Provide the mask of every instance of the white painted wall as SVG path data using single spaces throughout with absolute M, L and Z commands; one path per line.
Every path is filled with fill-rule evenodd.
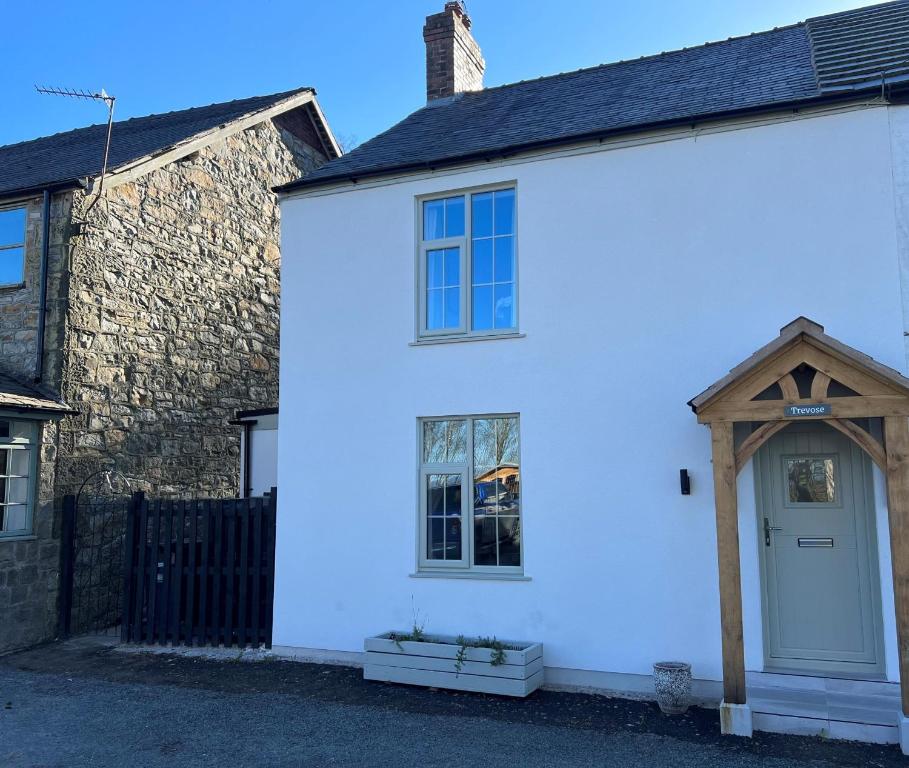
M 268 492 L 277 485 L 277 465 L 278 431 L 276 427 L 270 429 L 253 427 L 250 434 L 250 441 L 252 448 L 250 473 L 251 477 L 251 495 L 260 496 Z
M 410 626 L 415 608 L 431 631 L 541 640 L 548 666 L 647 675 L 653 661 L 669 657 L 690 660 L 697 678 L 721 679 L 720 635 L 709 431 L 698 423 L 685 402 L 778 334 L 779 328 L 801 314 L 823 323 L 830 334 L 901 370 L 905 368 L 887 110 L 880 108 L 571 157 L 502 165 L 342 193 L 287 200 L 283 205 L 281 418 L 275 644 L 356 652 L 367 634 Z M 525 582 L 410 578 L 415 569 L 417 417 L 512 411 L 521 413 Z M 414 196 L 508 179 L 517 181 L 521 339 L 411 347 L 414 335 Z M 763 667 L 753 483 L 749 467 L 740 480 L 747 667 Z M 686 467 L 692 474 L 692 496 L 679 494 L 678 469 Z
M 246 430 L 241 431 L 241 454 L 240 458 L 241 472 L 241 490 L 248 486 L 245 474 L 247 465 L 246 452 L 249 451 L 249 480 L 250 496 L 262 496 L 277 486 L 278 414 L 266 414 L 242 420 L 251 422 L 249 433 L 249 445 L 247 445 Z

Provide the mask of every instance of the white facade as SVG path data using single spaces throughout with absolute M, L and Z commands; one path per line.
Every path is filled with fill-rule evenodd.
M 906 247 L 903 201 L 909 175 L 901 144 L 890 141 L 907 122 L 904 109 L 879 106 L 561 153 L 292 196 L 283 202 L 280 485 L 274 625 L 276 645 L 359 653 L 367 635 L 412 626 L 415 611 L 431 632 L 541 641 L 550 681 L 633 688 L 649 673 L 654 660 L 687 659 L 699 680 L 722 679 L 715 525 L 709 429 L 698 424 L 686 402 L 803 314 L 823 324 L 829 334 L 903 372 L 906 368 L 900 254 Z M 416 577 L 418 421 L 422 416 L 520 413 L 524 579 Z M 513 181 L 517 196 L 519 338 L 424 345 L 415 343 L 415 200 L 421 195 Z M 750 465 L 740 475 L 739 492 L 746 668 L 760 671 L 764 663 L 754 480 Z M 885 495 L 877 475 L 876 508 L 887 678 L 898 681 Z M 679 494 L 680 468 L 691 473 L 692 495 Z

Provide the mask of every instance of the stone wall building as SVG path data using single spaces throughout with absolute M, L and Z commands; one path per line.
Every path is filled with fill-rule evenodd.
M 228 423 L 236 411 L 274 406 L 278 400 L 278 339 L 280 280 L 279 213 L 272 187 L 306 173 L 340 153 L 310 88 L 296 91 L 113 123 L 108 171 L 100 181 L 106 124 L 0 148 L 0 653 L 50 638 L 57 634 L 61 498 L 100 470 L 117 469 L 136 488 L 158 496 L 236 496 L 239 491 L 239 430 Z

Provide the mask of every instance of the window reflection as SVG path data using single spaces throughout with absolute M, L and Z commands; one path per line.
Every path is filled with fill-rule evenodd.
M 830 458 L 806 458 L 786 459 L 788 482 L 788 495 L 790 503 L 832 503 L 835 499 L 834 459 Z
M 514 276 L 514 189 L 475 194 L 471 197 L 472 215 L 472 310 L 471 325 L 473 330 L 509 329 L 516 326 L 514 293 L 515 289 Z
M 423 427 L 424 463 L 461 463 L 467 461 L 467 425 L 465 420 L 435 420 L 424 422 Z
M 462 556 L 461 531 L 461 519 L 462 483 L 460 474 L 429 474 L 427 478 L 427 558 L 433 560 L 460 560 Z
M 518 420 L 514 418 L 494 418 L 474 420 L 474 488 L 473 509 L 474 531 L 474 565 L 521 566 L 520 481 Z

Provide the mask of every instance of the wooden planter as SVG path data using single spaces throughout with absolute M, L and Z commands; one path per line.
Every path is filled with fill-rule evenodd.
M 459 671 L 456 665 L 459 648 L 455 638 L 447 636 L 428 636 L 426 641 L 394 641 L 390 633 L 365 639 L 364 679 L 501 695 L 525 697 L 543 684 L 543 646 L 539 643 L 502 641 L 508 646 L 519 650 L 506 650 L 504 663 L 496 665 L 491 664 L 492 649 L 486 648 L 468 648 Z

